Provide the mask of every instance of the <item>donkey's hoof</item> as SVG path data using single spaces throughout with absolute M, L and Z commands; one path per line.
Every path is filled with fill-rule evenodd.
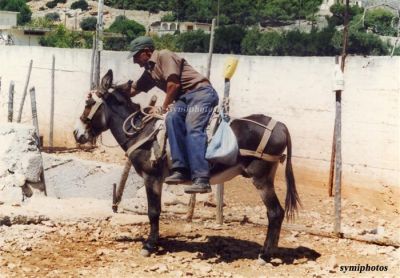
M 257 261 L 258 264 L 261 265 L 267 265 L 265 264 L 270 263 L 271 258 L 270 257 L 263 254 L 259 254 Z
M 146 249 L 142 249 L 141 252 L 140 252 L 143 257 L 149 257 L 150 256 L 152 252 Z

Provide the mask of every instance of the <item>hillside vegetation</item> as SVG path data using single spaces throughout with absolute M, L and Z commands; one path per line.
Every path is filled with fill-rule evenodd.
M 322 0 L 304 0 L 300 1 L 286 0 L 261 0 L 257 1 L 243 0 L 221 0 L 217 1 L 203 0 L 105 0 L 105 5 L 116 9 L 133 10 L 141 10 L 150 14 L 162 11 L 167 12 L 160 18 L 164 21 L 190 21 L 208 23 L 216 16 L 218 25 L 215 34 L 214 52 L 219 53 L 230 53 L 252 55 L 330 56 L 340 54 L 342 47 L 343 27 L 345 6 L 338 3 L 330 7 L 330 15 L 323 18 L 318 13 Z M 382 40 L 380 36 L 398 36 L 398 16 L 391 11 L 381 8 L 369 10 L 364 14 L 364 9 L 352 5 L 350 12 L 349 53 L 363 55 L 389 55 L 393 47 L 389 42 Z M 0 9 L 20 11 L 18 23 L 49 27 L 53 26 L 54 30 L 41 39 L 42 46 L 65 47 L 79 47 L 88 48 L 92 47 L 92 35 L 97 21 L 95 17 L 85 17 L 80 24 L 82 31 L 72 31 L 63 26 L 59 15 L 50 8 L 46 8 L 49 12 L 42 18 L 31 19 L 31 11 L 24 0 L 1 0 Z M 132 18 L 125 16 L 112 17 L 105 31 L 113 34 L 105 37 L 105 48 L 113 50 L 127 50 L 130 41 L 136 37 L 145 34 L 148 26 L 143 26 Z M 192 52 L 208 52 L 210 35 L 201 30 L 184 33 L 178 33 L 161 36 L 152 34 L 158 48 L 168 48 L 175 51 Z M 91 10 L 91 6 L 86 4 L 86 0 L 69 1 L 65 0 L 53 0 L 44 2 L 48 6 L 76 8 Z M 309 26 L 307 33 L 300 27 L 300 22 Z M 398 47 L 394 53 L 399 56 L 400 52 Z

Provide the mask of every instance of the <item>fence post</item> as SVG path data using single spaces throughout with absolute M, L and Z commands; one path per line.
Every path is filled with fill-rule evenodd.
M 39 147 L 40 149 L 41 144 L 40 140 L 38 120 L 37 114 L 36 99 L 35 91 L 35 87 L 33 86 L 30 90 L 31 105 L 32 111 L 32 117 L 33 125 L 34 125 L 37 137 L 38 148 Z
M 93 40 L 92 51 L 91 60 L 90 77 L 90 82 L 89 86 L 90 90 L 94 89 L 95 85 L 94 84 L 94 70 L 96 49 L 96 35 L 93 35 Z
M 211 66 L 213 50 L 214 42 L 215 22 L 215 18 L 212 19 L 212 24 L 210 38 L 209 50 L 208 54 L 207 67 L 206 77 L 209 79 L 210 78 Z M 186 216 L 186 220 L 187 222 L 191 222 L 193 217 L 195 205 L 196 203 L 196 194 L 191 194 L 188 206 L 188 211 Z M 217 185 L 218 188 L 221 185 Z
M 13 120 L 13 111 L 14 93 L 14 81 L 11 81 L 9 89 L 8 102 L 8 122 L 12 122 Z
M 54 119 L 54 105 L 55 99 L 54 101 L 55 95 L 55 57 L 53 54 L 52 59 L 52 63 L 51 82 L 51 101 L 50 120 L 50 128 L 49 141 L 49 145 L 52 150 L 53 147 L 53 139 Z
M 18 115 L 17 122 L 20 123 L 21 121 L 21 120 L 23 109 L 24 104 L 27 93 L 27 91 L 29 83 L 31 72 L 32 68 L 33 60 L 30 60 L 30 62 L 27 77 L 23 93 L 19 109 L 19 113 Z

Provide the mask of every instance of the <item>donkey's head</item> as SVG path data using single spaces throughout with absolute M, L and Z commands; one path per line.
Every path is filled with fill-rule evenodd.
M 113 128 L 113 125 L 117 125 L 132 113 L 138 110 L 140 106 L 132 102 L 129 95 L 131 87 L 132 81 L 116 86 L 112 84 L 113 78 L 113 71 L 109 69 L 102 79 L 100 87 L 96 94 L 89 94 L 83 111 L 78 121 L 75 129 L 73 133 L 76 141 L 82 144 L 87 142 L 98 136 L 103 132 L 110 128 Z

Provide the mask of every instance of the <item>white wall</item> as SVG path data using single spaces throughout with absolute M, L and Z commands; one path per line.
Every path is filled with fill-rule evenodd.
M 232 112 L 233 116 L 242 116 L 254 113 L 261 113 L 269 115 L 285 123 L 291 132 L 293 146 L 295 177 L 302 182 L 316 182 L 321 185 L 326 185 L 328 178 L 335 110 L 335 95 L 331 89 L 334 61 L 333 57 L 281 57 L 239 56 L 239 65 L 231 84 Z M 346 87 L 343 93 L 342 137 L 343 159 L 343 180 L 345 185 L 364 186 L 378 188 L 385 185 L 400 186 L 399 117 L 400 57 L 347 57 L 345 73 Z M 7 99 L 8 87 L 11 80 L 16 81 L 15 118 L 17 113 L 30 59 L 34 60 L 30 86 L 35 85 L 38 100 L 40 131 L 44 136 L 47 145 L 50 107 L 50 85 L 52 54 L 56 56 L 56 76 L 55 135 L 56 145 L 74 145 L 72 133 L 74 124 L 83 109 L 83 102 L 89 86 L 89 78 L 91 50 L 67 49 L 14 46 L 0 46 L 0 76 L 2 76 L 2 88 L 0 94 L 0 122 L 7 120 Z M 136 79 L 140 74 L 140 69 L 126 58 L 127 53 L 105 51 L 102 57 L 102 73 L 111 68 L 114 72 L 115 81 L 120 83 L 130 79 Z M 223 93 L 223 66 L 227 55 L 214 55 L 211 80 L 219 93 Z M 207 61 L 207 54 L 186 53 L 182 55 L 196 68 L 204 74 Z M 23 121 L 30 122 L 30 107 L 28 96 L 25 107 Z M 147 102 L 152 94 L 137 96 L 138 101 Z M 109 136 L 104 136 L 104 142 L 111 145 L 115 143 Z

